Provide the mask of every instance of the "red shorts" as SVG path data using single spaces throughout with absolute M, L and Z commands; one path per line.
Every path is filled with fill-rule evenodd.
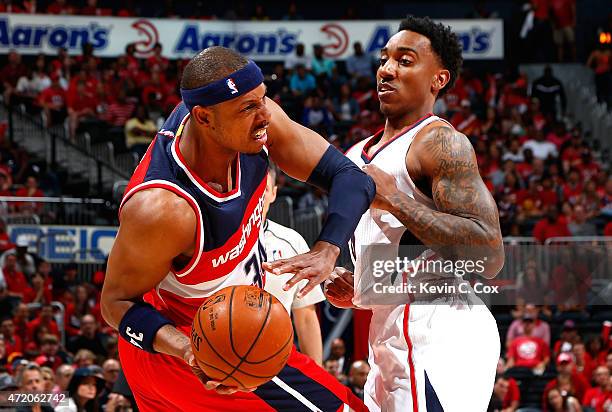
M 256 391 L 249 393 L 238 392 L 232 395 L 220 395 L 213 391 L 206 390 L 204 386 L 192 372 L 186 363 L 178 358 L 163 354 L 152 354 L 139 349 L 119 338 L 119 350 L 122 367 L 140 411 L 221 411 L 228 412 L 291 411 L 310 411 L 333 412 L 353 410 L 357 412 L 367 411 L 365 405 L 347 388 L 326 372 L 308 357 L 298 352 L 294 349 L 285 367 L 274 379 L 259 387 Z

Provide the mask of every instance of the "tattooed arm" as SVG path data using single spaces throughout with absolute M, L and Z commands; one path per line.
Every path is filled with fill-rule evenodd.
M 496 205 L 480 176 L 474 151 L 468 139 L 462 134 L 445 125 L 424 130 L 415 139 L 410 150 L 411 160 L 417 163 L 421 176 L 431 183 L 433 200 L 438 210 L 433 210 L 398 191 L 395 179 L 375 166 L 369 164 L 363 168 L 375 180 L 377 188 L 376 197 L 372 207 L 388 210 L 413 234 L 425 244 L 447 259 L 481 259 L 486 256 L 484 277 L 493 278 L 501 269 L 504 261 L 503 246 Z

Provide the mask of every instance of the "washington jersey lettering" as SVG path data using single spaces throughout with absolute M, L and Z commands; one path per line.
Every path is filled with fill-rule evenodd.
M 121 207 L 138 191 L 154 188 L 166 189 L 187 201 L 197 217 L 196 243 L 193 255 L 186 265 L 174 267 L 158 285 L 144 296 L 145 301 L 149 302 L 175 323 L 178 328 L 188 333 L 193 318 L 198 308 L 206 297 L 227 286 L 253 284 L 263 287 L 265 278 L 260 264 L 264 261 L 263 230 L 261 232 L 263 204 L 268 164 L 267 148 L 256 154 L 239 154 L 234 163 L 235 188 L 227 193 L 219 193 L 200 179 L 187 165 L 180 151 L 179 144 L 185 124 L 189 117 L 188 110 L 182 102 L 176 107 L 150 145 L 146 153 L 132 176 L 121 203 Z

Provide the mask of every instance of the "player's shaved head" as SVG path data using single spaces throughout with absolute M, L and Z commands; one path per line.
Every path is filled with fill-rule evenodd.
M 236 71 L 242 68 L 248 64 L 248 60 L 237 52 L 228 48 L 218 46 L 214 46 L 205 49 L 192 58 L 185 68 L 183 74 L 181 81 L 181 89 L 193 89 L 205 86 L 215 81 L 219 80 Z
M 452 88 L 459 75 L 459 72 L 463 62 L 462 55 L 462 47 L 456 34 L 452 31 L 450 27 L 433 21 L 428 17 L 423 17 L 407 16 L 400 24 L 398 32 L 405 30 L 411 31 L 422 35 L 429 39 L 432 51 L 437 56 L 442 67 L 450 72 L 450 80 L 439 92 L 437 97 L 441 97 L 448 89 Z

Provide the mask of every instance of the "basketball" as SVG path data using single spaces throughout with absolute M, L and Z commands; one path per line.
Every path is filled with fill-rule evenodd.
M 217 292 L 204 302 L 198 310 L 192 324 L 191 343 L 193 352 L 198 365 L 208 377 L 225 385 L 247 388 L 259 386 L 276 376 L 285 365 L 293 347 L 293 329 L 291 319 L 281 302 L 269 293 L 256 286 L 229 286 Z

